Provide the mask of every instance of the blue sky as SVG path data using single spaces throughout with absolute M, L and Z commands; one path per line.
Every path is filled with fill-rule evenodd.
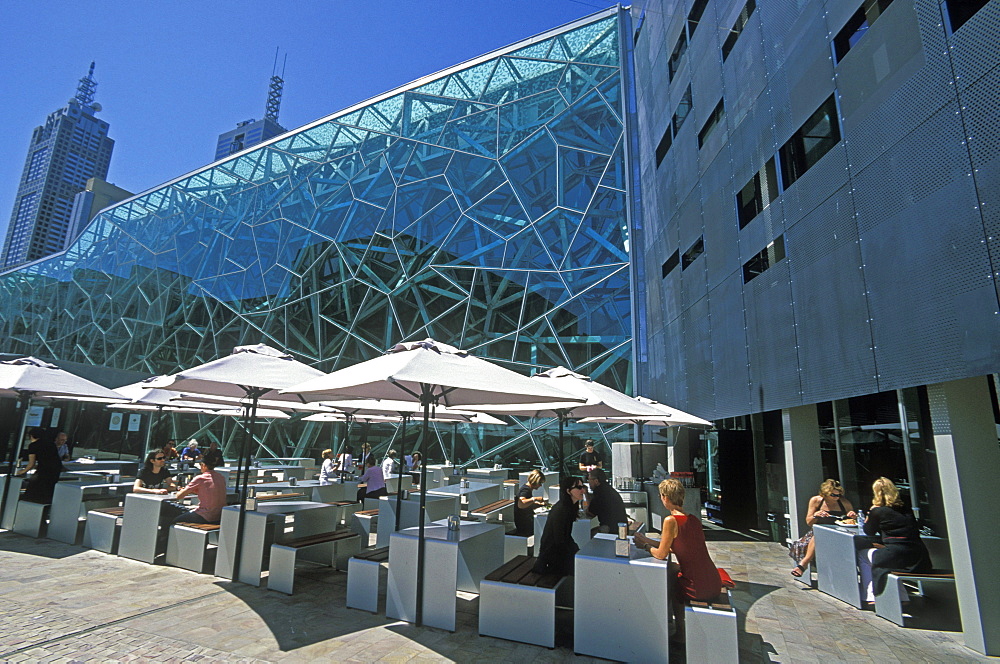
M 418 78 L 611 6 L 600 0 L 399 0 L 344 2 L 340 0 L 130 0 L 99 0 L 89 3 L 67 0 L 3 0 L 4 37 L 0 41 L 0 127 L 0 242 L 4 238 L 32 130 L 69 99 L 92 60 L 96 61 L 97 98 L 116 144 L 107 180 L 136 194 L 211 162 L 217 136 L 242 120 L 262 117 L 276 46 L 288 55 L 280 123 L 292 129 Z

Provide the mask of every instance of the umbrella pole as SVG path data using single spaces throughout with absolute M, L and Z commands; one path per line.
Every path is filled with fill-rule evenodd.
M 456 421 L 453 426 L 453 434 L 451 444 L 451 455 L 449 460 L 451 464 L 455 465 L 456 444 L 458 431 L 458 422 Z
M 338 474 L 341 485 L 345 482 L 345 477 L 346 473 L 343 467 L 343 460 L 341 459 L 341 455 L 348 446 L 348 440 L 350 432 L 350 425 L 352 418 L 352 413 L 345 413 L 344 428 L 344 434 L 335 456 L 338 461 Z
M 564 446 L 564 436 L 565 416 L 563 411 L 557 411 L 559 426 L 559 433 L 558 437 L 559 451 L 558 457 L 559 461 L 558 477 L 561 482 L 565 469 Z
M 420 445 L 421 461 L 421 485 L 418 526 L 418 539 L 415 618 L 418 626 L 422 625 L 423 614 L 425 543 L 426 488 L 426 472 L 427 464 L 423 462 L 426 457 L 426 444 L 429 428 L 429 420 L 430 408 L 433 398 L 433 394 L 430 387 L 425 385 L 421 394 L 421 403 L 423 407 L 423 421 Z
M 242 477 L 242 488 L 238 485 L 237 495 L 240 502 L 239 514 L 234 551 L 233 573 L 232 580 L 237 582 L 239 579 L 246 509 L 246 500 L 249 471 L 248 467 Z M 257 411 L 258 401 L 262 391 L 258 390 L 253 390 L 247 395 L 252 397 L 252 402 L 250 408 L 249 419 L 243 443 L 243 449 L 240 456 L 240 465 L 244 464 L 244 459 L 249 466 L 249 447 L 253 437 Z
M 640 482 L 645 478 L 644 469 L 643 446 L 643 428 L 642 423 L 637 421 L 638 433 L 639 455 L 639 464 L 638 462 L 639 478 Z
M 405 448 L 400 446 L 401 453 L 399 471 L 397 475 L 397 493 L 395 517 L 395 531 L 399 531 L 401 518 L 402 486 L 402 460 L 405 459 Z M 408 415 L 402 414 L 401 433 L 400 440 L 405 445 L 405 439 L 406 427 L 408 419 Z
M 16 463 L 20 453 L 32 399 L 34 393 L 29 391 L 20 392 L 20 399 L 22 407 L 22 413 L 21 424 L 17 432 L 15 443 L 11 447 L 11 453 L 9 454 L 8 471 L 6 480 L 4 486 L 2 498 L 0 498 L 0 522 L 2 522 L 6 509 L 10 488 L 14 475 Z

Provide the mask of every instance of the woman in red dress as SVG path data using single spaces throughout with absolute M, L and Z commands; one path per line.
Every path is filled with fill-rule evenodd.
M 677 627 L 676 638 L 683 638 L 683 605 L 690 600 L 711 600 L 722 592 L 722 584 L 719 572 L 709 554 L 700 520 L 697 516 L 688 515 L 682 510 L 685 492 L 683 484 L 677 479 L 668 479 L 661 482 L 658 487 L 661 502 L 670 514 L 663 519 L 661 539 L 657 542 L 638 532 L 634 538 L 635 545 L 650 552 L 653 557 L 663 560 L 673 552 L 677 563 L 671 563 L 671 572 L 677 574 L 673 602 L 673 612 Z

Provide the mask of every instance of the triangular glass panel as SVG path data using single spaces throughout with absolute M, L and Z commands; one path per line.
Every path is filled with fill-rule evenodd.
M 454 76 L 461 78 L 470 92 L 470 99 L 477 99 L 481 97 L 487 84 L 495 69 L 497 64 L 497 60 L 490 60 L 463 71 L 457 72 Z
M 582 52 L 600 42 L 609 34 L 617 34 L 617 19 L 609 18 L 576 29 L 561 36 L 571 56 L 576 60 Z
M 454 155 L 446 171 L 447 179 L 459 202 L 466 209 L 481 199 L 505 181 L 505 175 L 495 160 L 459 152 Z
M 557 267 L 563 262 L 563 257 L 575 237 L 581 221 L 581 215 L 562 208 L 558 208 L 534 222 L 533 226 L 540 237 Z
M 499 123 L 500 149 L 501 155 L 516 146 L 527 137 L 538 131 L 538 129 L 564 110 L 567 106 L 565 99 L 555 90 L 550 90 L 505 104 L 500 107 Z
M 434 145 L 418 143 L 415 147 L 410 160 L 403 173 L 402 183 L 414 182 L 438 175 L 444 172 L 453 154 L 451 150 Z
M 558 86 L 560 91 L 571 103 L 598 87 L 604 81 L 618 72 L 617 68 L 589 64 L 573 63 L 566 68 L 563 77 Z
M 544 242 L 539 236 L 532 226 L 519 233 L 508 240 L 504 261 L 504 267 L 525 270 L 551 270 L 557 268 Z
M 513 52 L 509 55 L 516 57 L 531 58 L 548 58 L 553 39 L 547 39 L 539 42 Z
M 628 262 L 627 243 L 626 199 L 624 193 L 618 190 L 599 188 L 589 211 L 584 216 L 575 239 L 562 267 L 568 269 L 602 265 L 614 265 Z
M 529 222 L 528 218 L 509 183 L 505 183 L 466 211 L 467 215 L 491 229 L 498 234 L 505 238 L 509 238 L 526 227 Z
M 575 103 L 570 113 L 565 113 L 550 124 L 550 131 L 559 146 L 576 148 L 608 154 L 622 133 L 622 127 L 617 117 L 597 92 L 593 91 Z
M 414 184 L 398 187 L 397 194 L 394 227 L 399 233 L 440 203 L 452 193 L 447 181 L 442 175 Z
M 449 122 L 446 126 L 440 142 L 447 147 L 468 152 L 473 152 L 488 157 L 496 157 L 497 151 L 498 110 L 494 108 L 485 111 Z
M 545 133 L 541 132 L 503 157 L 501 162 L 514 189 L 532 219 L 538 218 L 556 206 L 557 158 L 555 142 Z
M 464 265 L 469 265 L 495 269 L 502 266 L 505 247 L 504 240 L 475 223 L 457 223 L 453 229 L 452 233 L 441 245 L 440 263 L 459 266 Z
M 558 205 L 581 211 L 586 209 L 603 175 L 608 162 L 608 156 L 579 150 L 560 148 L 559 173 L 560 180 Z

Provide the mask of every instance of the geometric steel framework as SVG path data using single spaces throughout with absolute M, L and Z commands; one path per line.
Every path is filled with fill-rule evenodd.
M 610 11 L 418 81 L 168 183 L 102 212 L 65 253 L 0 276 L 0 352 L 34 354 L 161 375 L 226 355 L 237 345 L 265 341 L 326 372 L 377 356 L 394 343 L 430 336 L 525 373 L 562 364 L 621 390 L 630 387 L 631 330 L 626 159 L 618 12 Z

